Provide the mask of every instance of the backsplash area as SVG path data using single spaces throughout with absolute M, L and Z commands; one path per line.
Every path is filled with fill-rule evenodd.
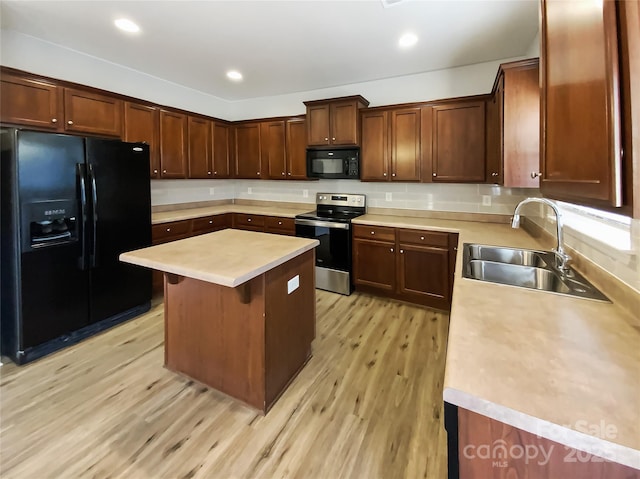
M 512 214 L 516 204 L 522 199 L 528 196 L 539 196 L 538 190 L 532 189 L 504 188 L 490 185 L 398 183 L 374 183 L 346 180 L 297 181 L 240 180 L 153 180 L 151 184 L 152 205 L 161 205 L 227 199 L 234 199 L 314 204 L 316 192 L 356 193 L 367 195 L 368 206 L 379 208 L 410 209 L 436 211 L 495 214 L 506 215 Z

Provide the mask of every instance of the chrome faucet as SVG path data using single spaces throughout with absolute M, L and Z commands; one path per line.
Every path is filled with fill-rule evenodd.
M 556 215 L 557 231 L 557 247 L 553 250 L 556 257 L 556 266 L 561 272 L 565 272 L 570 269 L 568 264 L 571 258 L 564 250 L 563 245 L 563 223 L 561 213 L 556 204 L 549 199 L 536 197 L 532 197 L 521 201 L 516 207 L 512 220 L 512 228 L 518 228 L 520 223 L 520 210 L 523 205 L 536 202 L 547 205 L 552 208 Z

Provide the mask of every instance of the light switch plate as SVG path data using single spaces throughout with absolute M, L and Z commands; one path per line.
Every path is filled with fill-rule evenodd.
M 489 195 L 482 195 L 482 205 L 485 206 L 491 206 L 491 196 Z
M 303 189 L 303 197 L 306 198 L 309 196 L 309 192 L 308 189 Z
M 252 188 L 250 187 L 248 187 L 248 194 L 252 194 Z
M 214 195 L 215 193 L 215 188 L 209 188 L 209 193 L 210 195 Z
M 290 294 L 294 291 L 299 288 L 299 275 L 295 275 L 292 279 L 288 280 L 287 285 L 287 293 Z
M 392 201 L 392 193 L 390 192 L 386 192 L 385 195 L 385 200 L 388 202 Z

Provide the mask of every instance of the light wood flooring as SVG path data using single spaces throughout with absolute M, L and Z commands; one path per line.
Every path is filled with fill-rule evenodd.
M 194 383 L 163 368 L 163 304 L 156 305 L 149 313 L 75 346 L 23 367 L 7 364 L 0 368 L 0 477 L 26 479 L 95 477 L 100 478 L 301 478 L 310 479 L 365 478 L 421 478 L 438 479 L 446 477 L 446 438 L 442 423 L 442 385 L 449 316 L 420 307 L 356 293 L 348 297 L 317 290 L 317 335 L 313 345 L 313 357 L 266 416 L 200 384 Z

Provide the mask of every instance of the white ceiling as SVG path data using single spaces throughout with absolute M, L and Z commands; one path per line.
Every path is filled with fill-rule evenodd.
M 524 55 L 538 29 L 538 0 L 451 0 L 437 1 L 405 0 L 386 9 L 380 0 L 348 1 L 240 1 L 2 1 L 0 5 L 2 27 L 24 33 L 228 100 L 236 100 L 304 91 L 381 79 Z M 118 17 L 127 17 L 141 25 L 141 33 L 127 34 L 115 29 L 112 22 Z M 418 44 L 406 51 L 398 47 L 398 37 L 410 30 L 419 36 Z M 229 68 L 243 72 L 244 80 L 238 83 L 230 82 L 224 75 Z

